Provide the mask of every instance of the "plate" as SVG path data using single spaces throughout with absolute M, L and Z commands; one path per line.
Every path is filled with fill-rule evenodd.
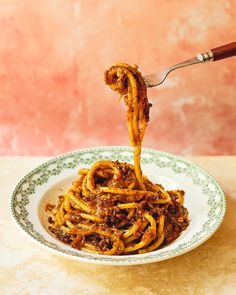
M 215 232 L 222 222 L 225 212 L 226 205 L 224 193 L 216 180 L 200 167 L 174 155 L 155 150 L 143 148 L 141 161 L 143 173 L 150 178 L 153 182 L 162 184 L 167 189 L 183 189 L 185 192 L 185 200 L 184 205 L 189 210 L 190 225 L 181 235 L 177 240 L 161 249 L 147 253 L 141 254 L 118 256 L 109 256 L 89 253 L 74 249 L 51 236 L 47 229 L 46 214 L 44 209 L 47 202 L 52 202 L 61 194 L 70 187 L 72 182 L 78 177 L 77 171 L 81 168 L 90 167 L 95 161 L 107 159 L 110 160 L 118 160 L 122 162 L 133 162 L 133 149 L 129 147 L 100 147 L 84 149 L 62 155 L 52 159 L 37 167 L 22 178 L 14 190 L 11 200 L 11 211 L 14 218 L 21 229 L 37 242 L 47 248 L 61 255 L 78 260 L 99 264 L 122 265 L 142 264 L 160 261 L 180 255 L 189 251 L 197 247 L 204 242 Z

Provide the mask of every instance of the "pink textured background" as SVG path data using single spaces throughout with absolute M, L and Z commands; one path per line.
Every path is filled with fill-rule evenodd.
M 110 145 L 129 145 L 123 104 L 118 105 L 118 97 L 103 84 L 103 71 L 113 64 L 120 61 L 139 65 L 142 73 L 147 74 L 191 57 L 199 52 L 236 40 L 236 5 L 234 0 L 189 1 L 133 0 L 126 1 L 103 0 L 0 0 L 0 155 L 53 155 L 87 146 Z M 183 155 L 191 155 L 236 154 L 236 57 L 222 61 L 186 68 L 173 73 L 163 86 L 149 90 L 149 97 L 153 105 L 151 109 L 151 119 L 143 145 Z

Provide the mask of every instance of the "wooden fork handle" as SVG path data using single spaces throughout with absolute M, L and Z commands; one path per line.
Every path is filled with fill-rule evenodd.
M 236 42 L 234 42 L 224 45 L 211 49 L 211 51 L 213 54 L 213 61 L 217 61 L 223 59 L 234 56 L 236 55 Z

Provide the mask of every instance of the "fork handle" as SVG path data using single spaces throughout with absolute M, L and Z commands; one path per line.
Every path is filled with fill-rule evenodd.
M 200 62 L 215 61 L 221 60 L 226 58 L 231 57 L 236 55 L 236 42 L 231 42 L 233 43 L 226 44 L 212 49 L 207 52 L 197 54 L 197 58 L 201 61 Z
M 223 59 L 234 56 L 236 55 L 236 42 L 234 42 L 224 45 L 211 49 L 211 51 L 213 54 L 213 61 L 217 61 Z

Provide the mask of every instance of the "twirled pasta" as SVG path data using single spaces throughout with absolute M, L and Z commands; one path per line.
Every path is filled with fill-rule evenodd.
M 134 163 L 136 175 L 141 189 L 145 189 L 142 178 L 142 173 L 140 165 L 140 161 L 141 149 L 142 142 L 149 119 L 149 110 L 151 105 L 148 101 L 147 97 L 147 93 L 145 83 L 139 71 L 137 66 L 132 67 L 124 63 L 121 63 L 111 67 L 105 74 L 105 81 L 112 89 L 120 94 L 124 101 L 127 106 L 127 111 L 126 115 L 127 117 L 128 127 L 130 142 L 131 146 L 135 147 L 134 154 Z
M 96 162 L 88 169 L 79 170 L 80 177 L 64 195 L 59 197 L 59 202 L 56 207 L 51 205 L 47 206 L 51 213 L 49 230 L 59 239 L 77 249 L 107 255 L 114 255 L 143 253 L 153 251 L 177 238 L 189 224 L 187 209 L 183 206 L 184 194 L 183 190 L 167 191 L 160 185 L 152 183 L 142 172 L 140 162 L 142 140 L 149 120 L 149 110 L 151 105 L 147 100 L 146 87 L 142 77 L 136 66 L 132 67 L 126 64 L 117 64 L 109 69 L 105 74 L 105 81 L 111 88 L 119 93 L 127 106 L 127 116 L 129 135 L 131 144 L 134 148 L 134 165 L 106 160 Z

